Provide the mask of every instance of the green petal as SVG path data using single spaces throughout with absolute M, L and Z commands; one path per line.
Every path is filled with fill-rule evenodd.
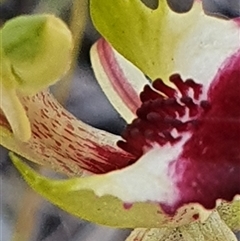
M 144 229 L 135 229 L 131 234 L 125 241 L 238 241 L 234 234 L 221 219 L 217 212 L 213 212 L 210 216 L 207 221 L 203 223 L 197 222 L 191 224 L 176 228 Z
M 168 227 L 173 227 L 192 222 L 196 219 L 192 218 L 203 209 L 199 205 L 183 206 L 174 217 L 166 215 L 161 209 L 159 204 L 154 202 L 136 202 L 131 205 L 123 202 L 123 201 L 111 195 L 96 195 L 96 190 L 101 186 L 110 186 L 112 181 L 105 177 L 107 175 L 94 175 L 89 177 L 79 178 L 75 178 L 67 180 L 51 180 L 40 175 L 21 161 L 21 160 L 12 154 L 11 157 L 15 166 L 20 172 L 27 183 L 37 192 L 51 202 L 66 211 L 80 218 L 96 223 L 109 226 L 124 228 L 147 227 L 160 227 L 168 225 Z M 203 214 L 209 213 L 209 211 L 203 211 L 201 215 Z
M 184 238 L 183 241 L 211 241 L 215 240 L 222 241 L 237 241 L 236 237 L 234 234 L 224 222 L 220 217 L 216 211 L 210 215 L 210 217 L 205 221 L 207 222 L 202 223 L 198 222 L 194 224 L 184 226 L 179 228 L 178 232 L 179 236 L 181 233 Z M 174 237 L 174 235 L 171 236 Z
M 145 73 L 152 78 L 156 78 L 159 72 L 159 60 L 161 56 L 160 49 L 165 40 L 163 37 L 161 41 L 158 40 L 165 23 L 162 21 L 166 18 L 170 11 L 165 0 L 161 2 L 159 8 L 155 11 L 148 8 L 139 0 L 123 0 L 119 1 L 111 0 L 91 0 L 90 4 L 92 21 L 98 30 L 113 46 L 117 51 L 123 55 L 142 70 Z
M 222 202 L 220 206 L 217 209 L 221 217 L 230 228 L 235 232 L 240 231 L 240 199 L 236 200 L 235 200 L 231 203 L 226 202 Z
M 239 25 L 235 22 L 208 16 L 203 11 L 201 1 L 194 1 L 194 5 L 189 12 L 181 14 L 173 12 L 168 6 L 165 0 L 159 0 L 159 6 L 155 11 L 148 8 L 139 0 L 91 0 L 91 15 L 95 26 L 98 30 L 112 45 L 118 52 L 138 67 L 153 80 L 157 78 L 161 78 L 166 82 L 172 73 L 180 73 L 184 79 L 188 78 L 192 78 L 203 83 L 207 81 L 211 81 L 226 58 L 230 56 L 239 49 Z

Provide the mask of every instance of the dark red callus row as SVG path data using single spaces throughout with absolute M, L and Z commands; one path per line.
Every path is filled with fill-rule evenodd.
M 122 134 L 123 141 L 118 141 L 118 146 L 137 157 L 138 158 L 155 144 L 162 146 L 168 143 L 174 144 L 181 139 L 181 133 L 190 129 L 191 128 L 197 128 L 196 118 L 199 112 L 210 109 L 210 106 L 207 101 L 198 101 L 202 92 L 202 86 L 190 79 L 183 81 L 179 74 L 174 74 L 169 78 L 170 82 L 174 84 L 177 88 L 173 88 L 165 84 L 161 79 L 157 79 L 153 82 L 152 86 L 148 85 L 145 86 L 143 91 L 140 95 L 142 106 L 136 111 L 137 117 L 132 123 L 128 125 Z M 174 128 L 177 131 L 178 135 L 174 137 L 171 132 Z M 189 96 L 190 90 L 192 90 L 193 96 Z

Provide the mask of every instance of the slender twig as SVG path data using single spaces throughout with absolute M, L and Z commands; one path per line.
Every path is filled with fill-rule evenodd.
M 74 44 L 72 56 L 72 60 L 70 68 L 62 80 L 55 85 L 53 91 L 55 96 L 61 104 L 64 104 L 68 98 L 71 86 L 72 79 L 73 73 L 76 67 L 77 63 L 77 59 L 82 45 L 82 41 L 86 24 L 87 14 L 88 4 L 88 0 L 74 0 L 73 3 L 71 11 L 71 16 L 70 20 L 69 27 L 72 33 L 73 37 Z

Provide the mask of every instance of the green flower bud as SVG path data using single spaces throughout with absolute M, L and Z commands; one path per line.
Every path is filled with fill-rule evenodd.
M 0 31 L 0 67 L 0 80 L 1 88 L 3 84 L 8 88 L 13 89 L 17 88 L 18 84 L 15 79 L 14 75 L 13 75 L 11 67 L 11 63 L 9 59 L 7 58 L 6 57 L 4 53 L 2 47 L 1 49 L 2 43 L 2 36 Z
M 34 94 L 40 90 L 45 88 L 54 83 L 66 72 L 69 66 L 70 58 L 72 47 L 72 38 L 71 33 L 63 21 L 52 15 L 33 15 L 31 16 L 21 16 L 8 21 L 4 26 L 1 32 L 2 38 L 2 47 L 4 54 L 11 64 L 11 70 L 18 85 L 18 89 L 25 94 Z
M 23 141 L 28 141 L 31 136 L 31 126 L 28 118 L 19 98 L 19 92 L 23 95 L 32 95 L 54 83 L 66 72 L 69 67 L 72 47 L 72 38 L 71 33 L 64 22 L 52 15 L 34 15 L 30 16 L 21 16 L 13 19 L 7 22 L 0 31 L 0 73 L 1 97 L 0 108 L 4 113 L 11 127 L 15 137 Z

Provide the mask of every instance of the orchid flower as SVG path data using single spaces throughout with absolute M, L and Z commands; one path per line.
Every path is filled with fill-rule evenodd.
M 57 103 L 48 91 L 42 91 L 33 96 L 21 96 L 20 100 L 25 109 L 31 128 L 31 137 L 26 143 L 15 137 L 5 112 L 0 114 L 1 144 L 16 153 L 34 162 L 51 165 L 55 170 L 64 172 L 73 177 L 67 180 L 52 180 L 42 176 L 22 162 L 19 157 L 11 154 L 13 162 L 30 186 L 47 199 L 72 214 L 95 223 L 122 228 L 136 228 L 127 240 L 137 241 L 172 240 L 236 240 L 232 232 L 240 229 L 239 216 L 240 203 L 238 197 L 240 193 L 239 179 L 240 165 L 240 121 L 239 94 L 240 72 L 239 19 L 228 20 L 207 16 L 203 10 L 201 1 L 195 1 L 191 10 L 183 14 L 174 13 L 168 6 L 165 0 L 161 0 L 156 10 L 149 9 L 140 0 L 91 0 L 91 15 L 96 28 L 105 37 L 95 43 L 91 50 L 91 59 L 95 74 L 103 90 L 117 111 L 129 122 L 121 137 L 93 128 L 78 120 Z

